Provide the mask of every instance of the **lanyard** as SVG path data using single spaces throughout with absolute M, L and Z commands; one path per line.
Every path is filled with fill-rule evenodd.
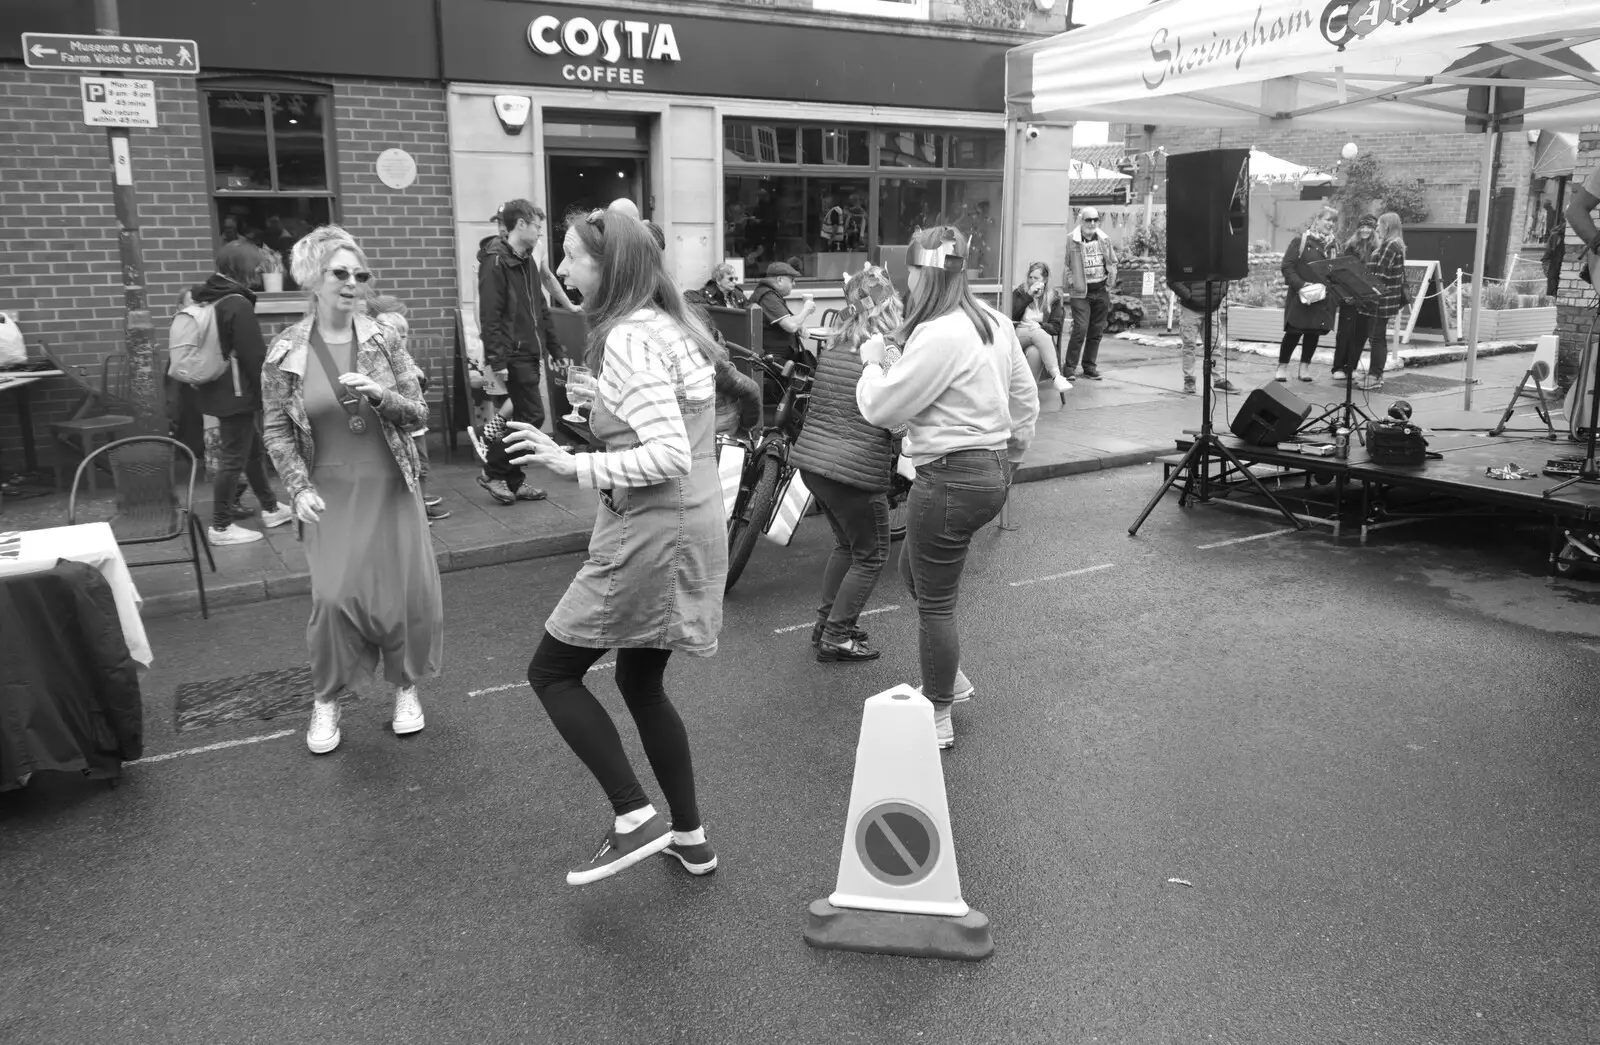
M 366 433 L 368 423 L 361 415 L 361 397 L 352 393 L 337 381 L 337 369 L 332 358 L 331 351 L 314 325 L 310 339 L 312 347 L 324 369 L 329 380 L 336 388 L 339 403 L 349 416 L 347 423 L 351 432 L 358 435 Z M 352 325 L 352 346 L 355 347 L 356 336 Z

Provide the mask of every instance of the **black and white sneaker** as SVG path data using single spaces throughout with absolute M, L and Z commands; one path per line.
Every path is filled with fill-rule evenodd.
M 628 833 L 619 833 L 615 830 L 608 831 L 596 855 L 581 867 L 567 873 L 566 880 L 569 885 L 585 885 L 607 878 L 665 849 L 672 841 L 670 825 L 659 812 L 643 825 Z
M 698 876 L 707 875 L 715 871 L 719 860 L 707 842 L 693 845 L 681 845 L 670 841 L 662 851 L 664 855 L 677 859 L 689 873 Z

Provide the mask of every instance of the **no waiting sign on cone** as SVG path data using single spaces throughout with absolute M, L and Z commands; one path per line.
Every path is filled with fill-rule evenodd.
M 993 952 L 987 916 L 970 908 L 962 897 L 931 703 L 913 688 L 904 684 L 866 699 L 836 887 L 828 898 L 811 903 L 805 940 L 816 947 L 979 961 Z

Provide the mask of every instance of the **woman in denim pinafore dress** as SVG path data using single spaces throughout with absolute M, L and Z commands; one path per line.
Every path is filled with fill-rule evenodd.
M 615 821 L 592 860 L 567 875 L 569 885 L 596 882 L 663 850 L 699 876 L 718 866 L 700 821 L 687 731 L 663 688 L 663 674 L 673 650 L 706 657 L 716 652 L 727 566 L 725 520 L 715 454 L 715 366 L 721 348 L 687 307 L 664 269 L 660 251 L 640 221 L 624 214 L 597 212 L 568 228 L 560 274 L 582 293 L 591 326 L 589 365 L 599 378 L 589 424 L 593 438 L 605 451 L 571 455 L 533 426 L 512 422 L 507 451 L 517 465 L 537 464 L 600 493 L 587 559 L 546 623 L 544 637 L 528 668 L 529 681 L 562 737 L 597 778 L 614 808 Z M 671 812 L 671 825 L 649 802 L 621 745 L 614 722 L 583 683 L 586 671 L 609 649 L 618 649 L 615 678 Z

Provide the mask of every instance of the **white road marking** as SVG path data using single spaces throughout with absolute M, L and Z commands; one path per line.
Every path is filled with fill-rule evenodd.
M 298 730 L 290 729 L 264 735 L 221 742 L 189 749 L 170 752 L 124 763 L 125 767 L 137 766 L 151 764 L 189 755 L 258 743 L 294 735 Z
M 775 634 L 782 634 L 807 629 L 814 627 L 814 622 L 772 629 Z M 900 606 L 896 604 L 865 611 L 859 615 L 862 617 L 899 610 Z
M 1284 528 L 1278 530 L 1227 540 L 1207 544 L 1197 545 L 1197 549 L 1204 550 L 1274 537 L 1284 534 L 1298 532 L 1293 528 Z
M 1112 568 L 1116 565 L 1109 563 L 1065 572 L 1013 582 L 1009 582 L 1009 586 L 1018 587 L 1092 573 Z
M 528 687 L 527 680 L 517 682 L 500 685 L 478 690 L 468 691 L 467 696 L 472 697 Z M 590 672 L 607 670 L 615 667 L 615 660 L 596 663 L 587 670 Z

